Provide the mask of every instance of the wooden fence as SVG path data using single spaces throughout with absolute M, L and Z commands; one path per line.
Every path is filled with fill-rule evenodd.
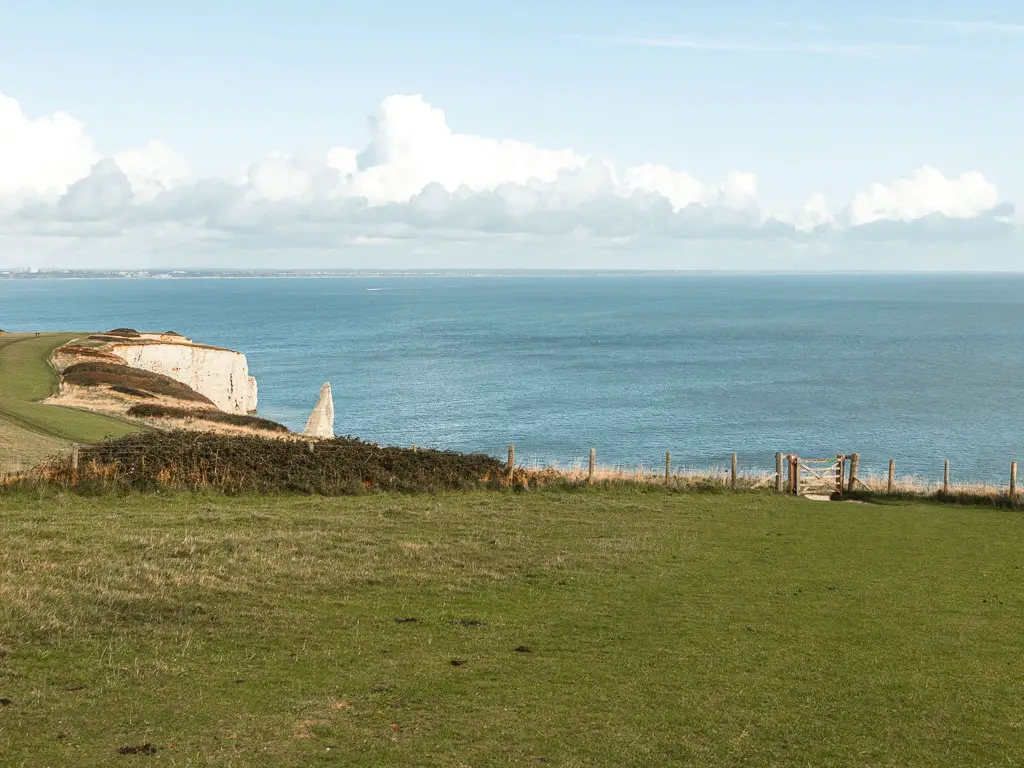
M 861 478 L 860 453 L 837 453 L 835 457 L 807 458 L 794 453 L 778 452 L 775 457 L 775 471 L 761 476 L 751 482 L 742 483 L 738 467 L 738 454 L 730 454 L 729 469 L 724 481 L 734 490 L 741 486 L 754 489 L 774 487 L 777 493 L 806 496 L 841 495 L 858 491 L 881 492 L 879 485 L 872 486 Z M 884 492 L 890 495 L 901 490 L 897 483 L 895 459 L 890 459 Z M 940 492 L 947 495 L 956 490 L 951 483 L 950 462 L 947 458 L 944 462 Z M 590 448 L 586 479 L 590 485 L 597 481 L 596 449 Z M 1018 462 L 1014 461 L 1010 464 L 1008 494 L 1011 499 L 1016 499 Z M 666 451 L 663 480 L 667 482 L 681 475 L 673 473 L 672 454 Z M 509 445 L 508 466 L 510 473 L 515 466 L 515 446 Z M 968 490 L 998 490 L 989 486 L 973 485 Z

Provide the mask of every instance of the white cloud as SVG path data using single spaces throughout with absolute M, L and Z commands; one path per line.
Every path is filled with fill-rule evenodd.
M 912 221 L 936 214 L 955 219 L 969 219 L 994 209 L 1001 202 L 997 188 L 978 172 L 965 173 L 957 178 L 947 178 L 935 168 L 923 167 L 914 172 L 911 177 L 897 180 L 889 184 L 877 183 L 854 196 L 849 212 L 849 223 L 853 226 L 868 224 L 878 221 Z
M 114 160 L 107 158 L 97 163 L 88 176 L 71 184 L 55 206 L 60 218 L 68 220 L 99 221 L 113 218 L 132 202 L 134 193 L 130 180 Z
M 158 141 L 105 158 L 98 156 L 82 125 L 64 113 L 29 120 L 14 100 L 0 96 L 0 202 L 0 238 L 117 238 L 137 253 L 142 242 L 164 253 L 176 247 L 260 248 L 331 249 L 378 243 L 490 243 L 525 237 L 544 242 L 604 243 L 750 241 L 832 242 L 862 230 L 861 237 L 922 240 L 999 236 L 1018 227 L 995 186 L 977 171 L 949 179 L 936 169 L 922 168 L 908 177 L 858 191 L 837 215 L 819 192 L 798 209 L 780 210 L 760 201 L 758 178 L 749 172 L 732 172 L 719 182 L 704 182 L 681 170 L 655 164 L 621 168 L 607 158 L 454 132 L 442 112 L 415 95 L 386 98 L 371 121 L 371 140 L 362 151 L 340 145 L 322 153 L 276 153 L 253 162 L 237 179 L 196 178 L 183 158 Z
M 283 153 L 278 153 L 253 164 L 250 168 L 246 181 L 249 199 L 253 201 L 280 201 L 306 198 L 311 195 L 319 169 L 313 165 L 291 158 Z
M 54 197 L 64 193 L 70 184 L 86 176 L 98 157 L 82 124 L 63 111 L 33 120 L 26 117 L 17 101 L 0 93 L 0 205 L 3 198 L 26 197 Z
M 635 190 L 654 192 L 669 200 L 675 210 L 680 210 L 692 204 L 706 202 L 708 197 L 708 189 L 703 183 L 688 174 L 674 171 L 666 166 L 648 164 L 627 169 L 622 183 L 626 190 L 631 192 Z
M 353 174 L 349 193 L 375 203 L 406 201 L 423 190 L 430 183 L 438 183 L 450 192 L 464 186 L 474 191 L 492 190 L 501 183 L 527 184 L 534 181 L 549 183 L 556 180 L 560 172 L 581 167 L 588 159 L 570 150 L 555 151 L 540 149 L 524 142 L 496 140 L 452 132 L 442 111 L 429 105 L 419 96 L 392 96 L 385 99 L 371 122 L 373 133 L 369 146 L 356 156 L 360 172 Z
M 24 200 L 55 200 L 68 193 L 74 184 L 86 178 L 103 159 L 97 152 L 82 123 L 63 112 L 35 119 L 26 118 L 17 101 L 0 93 L 0 207 L 9 209 Z M 141 200 L 151 200 L 161 191 L 188 180 L 190 176 L 186 162 L 159 141 L 152 141 L 142 147 L 128 149 L 117 154 L 114 161 L 130 182 L 131 187 Z M 103 174 L 111 170 L 104 166 Z
M 794 219 L 794 225 L 799 232 L 811 232 L 821 227 L 829 226 L 834 222 L 835 218 L 825 197 L 822 193 L 815 191 L 802 208 L 798 210 Z
M 141 200 L 150 201 L 161 191 L 186 182 L 191 179 L 191 173 L 187 162 L 160 141 L 152 141 L 143 147 L 129 149 L 119 153 L 114 158 L 117 165 L 129 180 L 134 191 Z

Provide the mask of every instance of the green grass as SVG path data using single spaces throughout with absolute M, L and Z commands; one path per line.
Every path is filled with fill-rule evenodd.
M 55 348 L 70 341 L 80 335 L 68 333 L 60 334 L 49 333 L 38 336 L 32 334 L 21 334 L 3 337 L 4 344 L 0 348 L 0 399 L 35 402 L 48 397 L 58 391 L 56 378 L 47 361 Z
M 93 444 L 107 437 L 121 436 L 138 431 L 138 427 L 121 420 L 75 409 L 37 403 L 57 391 L 57 378 L 47 361 L 55 348 L 82 335 L 73 333 L 49 334 L 0 335 L 0 450 L 0 471 L 38 461 L 42 450 L 66 448 L 69 442 Z
M 183 766 L 531 766 L 792 765 L 819 766 L 998 766 L 1024 764 L 1024 656 L 1019 652 L 1024 625 L 1024 518 L 1018 512 L 940 505 L 825 504 L 767 494 L 682 494 L 637 488 L 550 492 L 364 496 L 356 498 L 0 495 L 0 699 L 0 765 L 123 765 L 140 761 Z M 121 757 L 119 748 L 149 744 L 160 748 L 154 756 Z

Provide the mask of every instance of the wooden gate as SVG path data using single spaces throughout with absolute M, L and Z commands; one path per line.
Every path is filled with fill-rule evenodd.
M 866 484 L 858 478 L 859 463 L 860 457 L 858 453 L 846 455 L 839 453 L 833 458 L 812 459 L 802 458 L 795 454 L 776 453 L 776 472 L 763 478 L 752 487 L 764 487 L 774 483 L 776 492 L 800 495 L 831 495 L 835 493 L 842 494 L 846 491 L 853 491 L 858 487 L 869 488 Z
M 844 475 L 846 456 L 839 454 L 835 457 L 817 459 L 800 457 L 791 453 L 788 458 L 788 479 L 787 490 L 794 495 L 830 495 L 844 490 Z

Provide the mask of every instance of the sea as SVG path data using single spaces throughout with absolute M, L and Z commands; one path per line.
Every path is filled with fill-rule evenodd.
M 729 274 L 503 275 L 457 275 L 191 279 L 0 279 L 0 328 L 9 331 L 62 330 L 100 331 L 118 327 L 179 332 L 197 341 L 243 351 L 259 384 L 259 414 L 301 430 L 324 381 L 332 383 L 338 433 L 385 444 L 427 446 L 503 456 L 513 443 L 520 461 L 535 464 L 584 462 L 592 447 L 601 465 L 663 467 L 666 450 L 677 468 L 724 468 L 735 451 L 742 470 L 773 469 L 776 451 L 813 457 L 859 452 L 863 471 L 884 472 L 893 458 L 898 472 L 938 481 L 948 458 L 953 482 L 1005 483 L 1011 461 L 1024 458 L 1024 275 L 733 275 Z

